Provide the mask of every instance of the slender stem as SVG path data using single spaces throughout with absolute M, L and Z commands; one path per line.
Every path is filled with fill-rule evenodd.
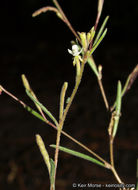
M 111 135 L 110 138 L 110 143 L 109 141 L 110 147 L 110 161 L 113 168 L 114 166 L 114 161 L 113 148 L 113 139 Z
M 114 167 L 114 158 L 113 149 L 113 145 L 114 139 L 112 134 L 113 134 L 114 119 L 114 112 L 113 114 L 112 112 L 111 117 L 108 129 L 109 139 L 110 154 L 110 162 L 113 167 Z
M 24 107 L 26 107 L 26 104 L 22 101 L 20 100 L 15 96 L 8 91 L 0 85 L 0 90 L 1 90 L 8 95 L 18 102 Z
M 67 25 L 71 31 L 78 40 L 81 44 L 81 41 L 79 37 L 76 32 L 67 18 L 61 7 L 57 1 L 58 0 L 53 0 L 54 3 L 58 9 L 60 13 L 64 19 L 64 21 Z
M 111 170 L 113 173 L 117 181 L 121 184 L 123 184 L 122 180 L 121 180 L 116 171 L 114 167 L 112 167 Z
M 55 157 L 55 178 L 56 180 L 56 175 L 58 160 L 59 151 L 60 139 L 61 135 L 61 131 L 63 127 L 63 124 L 62 126 L 60 122 L 57 128 L 57 133 L 56 144 Z
M 98 83 L 100 88 L 103 99 L 107 110 L 109 110 L 109 106 L 105 93 L 103 86 L 102 81 L 101 79 L 98 79 Z
M 68 134 L 64 131 L 62 131 L 63 136 L 64 135 L 71 140 L 77 144 L 88 152 L 94 156 L 99 160 L 103 162 L 108 169 L 111 168 L 110 164 L 101 157 L 94 152 L 83 144 L 83 143 L 80 142 Z

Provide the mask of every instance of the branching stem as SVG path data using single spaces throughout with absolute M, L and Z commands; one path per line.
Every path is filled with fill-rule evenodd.
M 62 118 L 59 122 L 59 124 L 57 130 L 58 131 L 57 134 L 56 143 L 55 158 L 55 177 L 56 179 L 56 174 L 58 159 L 59 150 L 60 140 L 61 133 L 64 123 L 65 120 L 70 107 L 77 91 L 81 81 L 84 69 L 85 63 L 84 61 L 81 65 L 80 75 L 79 76 L 76 81 L 75 86 L 73 90 L 68 103 L 64 111 L 63 117 Z
M 61 130 L 60 132 L 65 136 L 83 148 L 94 156 L 105 164 L 105 167 L 111 170 L 113 173 L 115 177 L 119 183 L 123 183 L 122 182 L 113 166 L 111 165 L 101 157 L 94 152 L 83 144 L 71 136 L 67 133 L 65 131 Z M 25 109 L 27 106 L 24 102 L 20 100 L 12 94 L 9 92 L 4 88 L 0 85 L 0 89 L 5 93 L 21 104 Z M 72 97 L 72 101 L 71 99 L 69 103 L 68 104 L 70 105 L 67 105 L 66 110 L 66 112 L 64 112 L 64 121 L 66 117 L 66 116 L 71 104 L 75 95 L 76 94 L 72 93 L 73 94 Z M 57 130 L 58 130 L 57 126 L 56 126 L 52 123 L 46 119 L 46 117 L 42 117 L 45 119 L 41 120 L 43 121 L 49 125 L 50 126 Z M 73 89 L 73 92 L 74 92 L 79 88 L 77 87 L 78 88 L 74 91 Z M 63 122 L 62 124 L 65 122 L 61 121 Z M 80 84 L 79 82 L 78 84 Z
M 61 7 L 57 1 L 58 0 L 53 0 L 53 1 L 60 13 L 64 19 L 64 21 L 67 25 L 71 31 L 78 40 L 81 44 L 81 41 L 79 37 L 74 29 L 66 16 Z

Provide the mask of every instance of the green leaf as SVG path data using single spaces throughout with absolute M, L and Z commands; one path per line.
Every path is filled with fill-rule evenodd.
M 50 159 L 51 168 L 50 175 L 50 182 L 51 188 L 49 189 L 55 190 L 55 164 L 53 160 L 54 159 Z
M 121 83 L 122 82 L 118 81 L 117 91 L 116 106 L 114 119 L 115 121 L 114 122 L 113 133 L 113 137 L 115 137 L 117 130 L 120 117 L 121 113 L 121 106 L 122 94 L 122 90 Z
M 96 159 L 84 154 L 70 149 L 60 146 L 59 145 L 59 150 L 60 150 L 67 153 L 80 158 L 87 160 L 98 165 L 105 167 L 105 165 L 103 163 Z M 50 147 L 55 148 L 56 148 L 56 145 L 50 145 Z
M 97 42 L 93 47 L 90 53 L 90 55 L 94 52 L 101 42 L 105 36 L 107 32 L 107 28 L 106 28 L 100 37 Z
M 88 63 L 91 68 L 97 77 L 99 76 L 97 68 L 95 63 L 91 55 L 88 59 Z
M 58 126 L 58 122 L 57 121 L 54 117 L 50 112 L 51 111 L 48 111 L 46 107 L 42 105 L 39 101 L 35 99 L 27 89 L 26 88 L 26 92 L 28 96 L 29 96 L 31 100 L 39 106 L 40 106 L 40 107 L 52 120 L 56 125 L 57 126 Z
M 104 21 L 100 29 L 99 30 L 99 31 L 94 41 L 93 46 L 95 46 L 95 45 L 98 41 L 106 25 L 109 18 L 109 16 L 107 16 L 104 20 Z
M 24 106 L 25 109 L 33 115 L 39 119 L 45 122 L 45 119 L 37 112 L 30 107 L 26 105 L 27 106 Z

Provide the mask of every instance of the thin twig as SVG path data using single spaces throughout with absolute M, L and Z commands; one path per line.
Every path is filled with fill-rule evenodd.
M 8 91 L 0 85 L 0 90 L 4 92 L 18 102 L 24 107 L 26 107 L 26 104 L 22 101 L 20 100 L 15 96 Z
M 111 170 L 113 173 L 117 181 L 121 184 L 123 184 L 123 183 L 116 171 L 114 167 L 112 167 Z
M 110 154 L 110 162 L 113 167 L 114 167 L 114 161 L 113 148 L 113 143 L 114 139 L 112 134 L 113 134 L 114 119 L 114 112 L 113 114 L 112 112 L 111 117 L 108 129 L 109 139 Z
M 67 25 L 71 31 L 78 40 L 81 44 L 81 41 L 79 37 L 74 29 L 66 16 L 61 7 L 57 1 L 58 0 L 53 0 L 53 1 L 60 13 L 64 19 L 64 21 Z
M 110 143 L 109 141 L 110 147 L 110 161 L 113 168 L 114 166 L 114 160 L 113 147 L 113 139 L 111 135 L 110 138 Z
M 107 110 L 109 110 L 109 106 L 105 93 L 103 86 L 102 81 L 101 79 L 98 79 L 98 83 L 100 88 L 103 99 Z

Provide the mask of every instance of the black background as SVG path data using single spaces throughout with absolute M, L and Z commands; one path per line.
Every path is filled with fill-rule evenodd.
M 6 0 L 1 2 L 0 9 L 0 29 L 1 27 L 0 40 L 1 51 L 0 58 L 0 84 L 15 95 L 33 107 L 32 103 L 25 94 L 21 79 L 21 74 L 25 73 L 33 89 L 36 93 L 42 103 L 58 118 L 58 110 L 60 91 L 62 85 L 64 81 L 69 81 L 69 86 L 67 96 L 70 96 L 74 83 L 75 72 L 72 63 L 72 57 L 68 54 L 67 49 L 71 49 L 70 41 L 75 39 L 65 24 L 55 16 L 55 14 L 50 12 L 41 15 L 35 18 L 31 16 L 34 11 L 46 5 L 52 5 L 52 1 L 40 1 L 36 0 L 12 1 Z M 49 189 L 49 184 L 47 171 L 35 141 L 35 134 L 39 133 L 43 138 L 51 157 L 54 157 L 54 151 L 49 148 L 49 144 L 55 143 L 56 134 L 54 130 L 29 114 L 18 104 L 9 97 L 2 93 L 0 100 L 0 189 L 24 189 Z M 101 64 L 103 67 L 103 82 L 107 96 L 111 106 L 115 98 L 117 82 L 120 79 L 123 85 L 127 77 L 137 63 L 138 53 L 137 37 L 138 29 L 138 5 L 137 1 L 115 1 L 105 0 L 104 7 L 99 25 L 100 25 L 106 16 L 110 16 L 108 24 L 108 33 L 104 40 L 95 52 L 94 57 L 97 65 Z M 88 66 L 86 66 L 84 76 L 78 92 L 65 123 L 64 130 L 82 142 L 109 161 L 109 154 L 107 128 L 109 122 L 110 114 L 106 112 L 97 82 L 96 78 Z M 129 183 L 136 183 L 136 163 L 138 146 L 137 137 L 137 124 L 138 90 L 136 81 L 131 90 L 123 99 L 122 112 L 118 134 L 115 143 L 115 162 L 118 173 L 124 182 Z M 109 171 L 77 158 L 61 153 L 57 173 L 57 189 L 72 189 L 72 183 L 116 183 L 115 179 Z M 84 1 L 75 0 L 65 1 L 61 0 L 59 2 L 76 31 L 81 31 L 88 32 L 94 24 L 96 17 L 97 5 L 97 1 L 86 0 Z M 83 152 L 83 150 L 66 138 L 62 136 L 60 144 Z M 10 182 L 6 179 L 14 166 L 18 167 L 15 175 L 15 179 Z

